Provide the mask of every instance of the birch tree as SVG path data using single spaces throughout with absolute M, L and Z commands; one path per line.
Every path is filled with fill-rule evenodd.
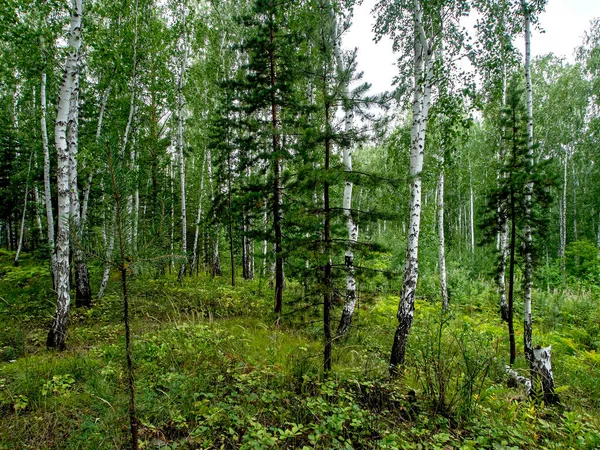
M 337 331 L 338 337 L 348 333 L 351 325 L 357 298 L 356 291 L 356 283 L 354 265 L 354 246 L 358 240 L 358 226 L 354 221 L 352 215 L 352 198 L 353 184 L 351 179 L 347 176 L 344 182 L 343 201 L 342 207 L 346 220 L 346 225 L 348 236 L 348 244 L 344 256 L 344 260 L 346 275 L 346 293 L 344 305 Z M 341 32 L 334 8 L 330 7 L 333 49 L 337 70 L 342 83 L 342 97 L 348 99 L 350 95 L 349 83 L 350 79 L 350 73 L 341 51 Z M 348 101 L 344 103 L 344 130 L 346 134 L 352 132 L 354 125 L 354 114 L 352 102 Z M 345 144 L 342 149 L 344 171 L 348 174 L 352 172 L 352 151 L 351 144 Z
M 67 129 L 70 104 L 78 73 L 78 56 L 81 45 L 82 7 L 82 0 L 73 0 L 71 7 L 71 20 L 68 38 L 68 53 L 66 59 L 63 78 L 60 90 L 55 125 L 55 145 L 58 156 L 57 181 L 58 201 L 58 230 L 56 242 L 57 264 L 57 304 L 54 319 L 48 335 L 47 347 L 62 350 L 66 348 L 67 321 L 70 303 L 70 289 L 69 278 L 70 264 L 69 260 L 70 238 L 69 217 L 70 213 L 69 170 L 69 151 L 67 139 Z
M 393 2 L 381 1 L 374 7 L 378 15 L 375 29 L 379 36 L 387 34 L 394 40 L 394 50 L 404 50 L 406 56 L 412 54 L 412 60 L 402 59 L 400 64 L 412 78 L 412 115 L 409 176 L 410 184 L 409 218 L 407 246 L 403 280 L 397 316 L 399 324 L 394 337 L 390 360 L 390 370 L 392 374 L 398 373 L 398 367 L 404 364 L 407 341 L 414 317 L 414 305 L 418 276 L 418 255 L 421 218 L 422 175 L 426 133 L 433 88 L 438 80 L 434 74 L 434 68 L 436 49 L 442 43 L 439 34 L 444 20 L 451 16 L 455 21 L 466 12 L 466 2 L 449 2 L 440 1 L 424 3 L 420 0 L 398 0 Z M 449 33 L 449 41 L 460 42 L 454 33 Z M 454 25 L 450 23 L 444 27 Z
M 183 119 L 184 97 L 183 92 L 185 72 L 186 72 L 188 47 L 187 37 L 186 22 L 187 6 L 185 1 L 182 0 L 180 16 L 182 30 L 180 54 L 180 63 L 177 84 L 177 148 L 179 163 L 180 187 L 181 214 L 182 240 L 182 253 L 185 257 L 187 253 L 187 224 L 186 201 L 186 188 L 185 169 Z M 178 279 L 181 283 L 185 271 L 186 263 L 182 262 L 179 272 Z

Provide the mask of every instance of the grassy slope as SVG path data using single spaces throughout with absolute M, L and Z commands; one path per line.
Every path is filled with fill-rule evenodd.
M 439 306 L 422 299 L 418 303 L 405 376 L 398 382 L 386 378 L 386 359 L 395 324 L 396 295 L 384 295 L 363 301 L 352 337 L 334 346 L 334 375 L 325 379 L 321 372 L 321 345 L 318 315 L 308 310 L 287 318 L 288 328 L 274 329 L 268 315 L 272 293 L 257 282 L 240 282 L 235 289 L 204 276 L 178 284 L 169 278 L 156 280 L 140 276 L 132 280 L 137 401 L 143 448 L 503 448 L 600 448 L 600 384 L 597 325 L 600 309 L 596 298 L 538 294 L 535 333 L 541 343 L 552 343 L 554 369 L 563 405 L 551 409 L 524 399 L 518 389 L 506 388 L 502 368 L 506 353 L 505 326 L 496 318 L 493 289 L 483 281 L 466 280 L 451 316 L 440 316 Z M 12 268 L 10 255 L 2 252 L 0 263 L 0 362 L 0 449 L 86 449 L 127 447 L 127 401 L 123 338 L 118 291 L 111 292 L 88 311 L 73 311 L 68 340 L 69 350 L 58 355 L 44 350 L 45 333 L 54 307 L 47 272 L 25 257 L 20 268 Z M 429 292 L 425 278 L 420 292 Z

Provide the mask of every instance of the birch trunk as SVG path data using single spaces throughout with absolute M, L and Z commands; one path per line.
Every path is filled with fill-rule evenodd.
M 561 260 L 561 269 L 563 280 L 564 282 L 565 274 L 565 260 L 566 238 L 566 221 L 567 213 L 566 209 L 567 203 L 567 190 L 568 158 L 568 151 L 565 146 L 564 165 L 563 188 L 562 198 L 559 205 L 560 207 L 560 240 L 559 257 Z
M 63 78 L 60 90 L 55 127 L 55 144 L 58 156 L 57 179 L 58 203 L 58 232 L 56 238 L 57 260 L 57 303 L 55 315 L 47 339 L 47 347 L 62 350 L 66 349 L 66 343 L 67 321 L 70 303 L 70 295 L 69 274 L 70 270 L 69 253 L 70 249 L 69 228 L 70 199 L 69 192 L 69 149 L 67 143 L 67 125 L 69 113 L 69 107 L 75 81 L 78 71 L 78 56 L 81 43 L 82 0 L 72 0 L 71 19 L 68 41 L 68 51 Z
M 280 186 L 280 166 L 281 160 L 279 146 L 279 127 L 277 115 L 277 109 L 275 101 L 275 85 L 276 81 L 275 72 L 275 56 L 273 48 L 274 38 L 274 33 L 273 20 L 270 21 L 270 38 L 271 48 L 269 51 L 270 84 L 272 89 L 271 98 L 272 149 L 273 157 L 273 225 L 275 237 L 275 290 L 274 307 L 275 323 L 279 326 L 282 310 L 284 282 L 283 267 L 283 252 L 282 243 L 281 214 L 282 194 Z
M 449 307 L 449 301 L 447 287 L 446 259 L 445 252 L 444 216 L 444 180 L 443 155 L 442 157 L 442 169 L 440 173 L 438 181 L 437 204 L 437 224 L 439 243 L 438 253 L 440 277 L 440 286 L 443 310 L 447 310 Z
M 500 301 L 501 319 L 508 323 L 508 308 L 506 294 L 506 288 L 505 275 L 508 249 L 507 247 L 509 227 L 506 218 L 506 203 L 502 202 L 498 205 L 497 216 L 499 222 L 498 245 L 500 254 L 500 258 L 497 275 L 497 279 Z M 504 149 L 504 140 L 505 126 L 502 125 L 500 140 L 500 149 L 498 153 L 498 163 L 502 164 L 505 156 Z M 506 66 L 503 67 L 502 92 L 502 110 L 506 104 L 507 83 Z M 497 179 L 503 176 L 500 172 Z
M 323 188 L 324 208 L 324 242 L 325 264 L 323 271 L 324 300 L 323 305 L 324 347 L 324 372 L 326 373 L 331 370 L 331 355 L 332 351 L 331 320 L 332 280 L 331 243 L 331 213 L 330 208 L 328 172 L 330 168 L 330 126 L 329 122 L 330 104 L 326 100 L 325 107 L 325 163 L 324 168 L 326 175 Z M 323 92 L 325 98 L 327 98 L 327 93 Z
M 358 238 L 358 227 L 354 222 L 352 216 L 352 200 L 353 184 L 347 176 L 344 184 L 343 201 L 342 209 L 346 218 L 346 226 L 348 234 L 348 245 L 345 251 L 346 289 L 346 296 L 341 318 L 337 330 L 337 335 L 340 336 L 347 334 L 351 326 L 356 303 L 356 282 L 354 274 L 354 257 L 353 250 Z M 333 33 L 333 45 L 337 68 L 338 73 L 344 81 L 343 88 L 343 98 L 349 98 L 349 81 L 348 70 L 342 56 L 341 47 L 341 36 L 334 11 L 331 7 L 329 8 L 332 21 Z M 349 145 L 345 145 L 342 150 L 343 156 L 344 171 L 347 175 L 352 172 L 352 149 Z M 352 106 L 349 106 L 344 109 L 344 128 L 346 133 L 350 133 L 353 128 L 354 111 Z
M 598 228 L 597 235 L 597 240 L 598 254 L 598 258 L 600 258 L 600 212 L 599 214 Z
M 107 241 L 105 256 L 105 265 L 98 294 L 99 299 L 103 298 L 109 280 L 113 250 L 115 238 L 114 238 L 116 223 L 116 207 L 113 207 L 110 230 L 108 236 L 104 236 Z
M 200 224 L 202 216 L 202 204 L 204 192 L 204 172 L 206 164 L 207 158 L 207 153 L 205 150 L 201 171 L 200 185 L 198 205 L 195 227 L 194 239 L 193 248 L 193 254 L 190 267 L 190 277 L 193 273 L 198 259 L 198 248 L 199 236 Z
M 104 113 L 105 113 L 106 106 L 111 89 L 111 86 L 108 86 L 104 91 L 101 102 L 100 107 L 97 126 L 96 130 L 95 141 L 97 148 L 100 144 L 100 138 L 102 129 Z M 81 210 L 81 221 L 84 227 L 87 225 L 87 215 L 88 211 L 89 199 L 93 178 L 94 173 L 95 172 L 91 171 L 83 194 L 83 198 Z
M 263 221 L 263 226 L 264 238 L 262 242 L 262 253 L 263 257 L 261 273 L 261 278 L 266 278 L 267 265 L 268 245 L 267 234 L 268 218 L 268 214 L 267 199 L 266 198 L 262 201 L 264 202 Z M 599 245 L 599 253 L 600 251 L 600 225 L 599 227 L 598 241 Z
M 89 277 L 87 265 L 85 261 L 82 245 L 81 214 L 78 185 L 78 167 L 77 163 L 78 155 L 78 125 L 79 103 L 79 76 L 77 73 L 71 98 L 68 124 L 67 131 L 67 142 L 69 150 L 69 180 L 70 202 L 70 216 L 72 227 L 71 235 L 76 239 L 72 250 L 75 274 L 76 294 L 76 307 L 89 307 L 91 304 L 91 290 L 89 282 Z
M 20 228 L 19 239 L 16 253 L 14 261 L 14 266 L 18 268 L 19 262 L 19 258 L 22 248 L 24 237 L 26 217 L 27 205 L 28 201 L 29 185 L 29 178 L 31 173 L 31 169 L 33 156 L 33 151 L 30 155 L 28 169 L 24 199 L 24 203 L 21 223 Z
M 182 241 L 182 254 L 185 258 L 180 267 L 178 281 L 181 282 L 185 273 L 187 257 L 187 224 L 186 201 L 185 163 L 184 152 L 183 123 L 183 109 L 184 105 L 183 90 L 183 86 L 187 60 L 186 12 L 184 4 L 182 8 L 183 32 L 183 44 L 181 64 L 177 88 L 177 116 L 178 121 L 177 128 L 177 144 L 179 159 L 180 181 Z
M 431 91 L 432 52 L 425 31 L 423 21 L 423 9 L 420 0 L 414 0 L 414 24 L 415 28 L 414 51 L 414 76 L 413 117 L 411 129 L 410 166 L 410 201 L 409 208 L 410 214 L 404 275 L 397 316 L 399 324 L 394 337 L 390 360 L 390 373 L 394 375 L 398 374 L 398 366 L 404 366 L 406 346 L 410 329 L 414 319 L 414 310 L 415 292 L 418 279 L 418 251 L 421 215 L 422 174 L 426 129 Z
M 50 177 L 50 158 L 46 118 L 46 73 L 44 72 L 41 76 L 40 92 L 41 114 L 40 125 L 41 129 L 42 143 L 44 158 L 43 176 L 44 182 L 44 200 L 46 213 L 47 227 L 47 241 L 49 249 L 51 262 L 51 271 L 53 287 L 56 291 L 57 287 L 57 264 L 55 242 L 54 215 L 53 217 Z M 42 51 L 45 52 L 42 40 Z
M 525 210 L 526 220 L 524 232 L 525 245 L 524 284 L 523 288 L 524 292 L 524 354 L 533 372 L 532 321 L 531 303 L 532 283 L 532 272 L 533 268 L 532 253 L 531 209 L 533 186 L 533 182 L 528 182 L 526 186 L 525 203 Z M 523 0 L 522 4 L 525 22 L 525 56 L 526 90 L 527 126 L 527 146 L 528 150 L 527 155 L 530 167 L 533 163 L 533 109 L 531 73 L 530 13 L 526 2 Z
M 578 185 L 575 170 L 575 166 L 573 163 L 571 167 L 572 168 L 573 186 L 572 190 L 573 192 L 573 229 L 574 235 L 573 237 L 576 242 L 578 240 L 577 217 L 577 187 Z
M 472 180 L 472 168 L 469 160 L 469 177 L 470 199 L 470 227 L 471 247 L 471 251 L 473 254 L 475 250 L 474 221 L 474 194 Z
M 43 235 L 43 227 L 41 218 L 39 212 L 39 206 L 41 202 L 39 191 L 37 186 L 35 186 L 33 191 L 34 195 L 34 201 L 36 205 L 35 217 L 37 226 L 40 234 L 40 239 Z
M 221 268 L 219 252 L 219 228 L 220 227 L 216 226 L 214 232 L 214 237 L 211 261 L 211 273 L 212 277 L 221 275 Z M 215 200 L 215 195 L 212 172 L 212 157 L 210 149 L 207 149 L 207 170 L 211 192 L 211 203 L 214 204 Z M 216 214 L 217 213 L 213 212 L 213 219 L 216 224 Z

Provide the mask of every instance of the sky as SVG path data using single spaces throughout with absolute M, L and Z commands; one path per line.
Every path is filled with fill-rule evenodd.
M 564 56 L 570 62 L 574 62 L 574 51 L 582 42 L 583 35 L 589 28 L 592 19 L 600 16 L 600 0 L 548 0 L 545 12 L 540 15 L 540 25 L 543 29 L 543 33 L 537 30 L 532 33 L 532 57 L 546 54 L 551 52 L 558 56 Z M 347 49 L 357 48 L 358 69 L 364 72 L 363 80 L 372 84 L 371 92 L 375 93 L 390 90 L 392 85 L 392 80 L 397 71 L 394 65 L 396 58 L 392 51 L 392 45 L 390 39 L 384 39 L 376 44 L 372 41 L 374 36 L 372 29 L 374 21 L 370 11 L 376 0 L 364 0 L 362 5 L 355 9 L 352 26 L 343 38 L 343 46 Z M 523 40 L 515 43 L 523 51 L 524 44 Z

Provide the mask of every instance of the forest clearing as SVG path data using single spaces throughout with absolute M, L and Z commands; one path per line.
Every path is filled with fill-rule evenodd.
M 123 0 L 5 0 L 0 11 L 0 449 L 339 449 L 600 449 L 600 104 L 600 18 L 590 17 L 571 58 L 531 51 L 542 36 L 544 12 L 558 0 L 282 0 Z M 363 77 L 360 48 L 347 49 L 366 11 L 372 20 L 369 40 L 388 48 L 397 76 L 387 92 L 375 92 Z

